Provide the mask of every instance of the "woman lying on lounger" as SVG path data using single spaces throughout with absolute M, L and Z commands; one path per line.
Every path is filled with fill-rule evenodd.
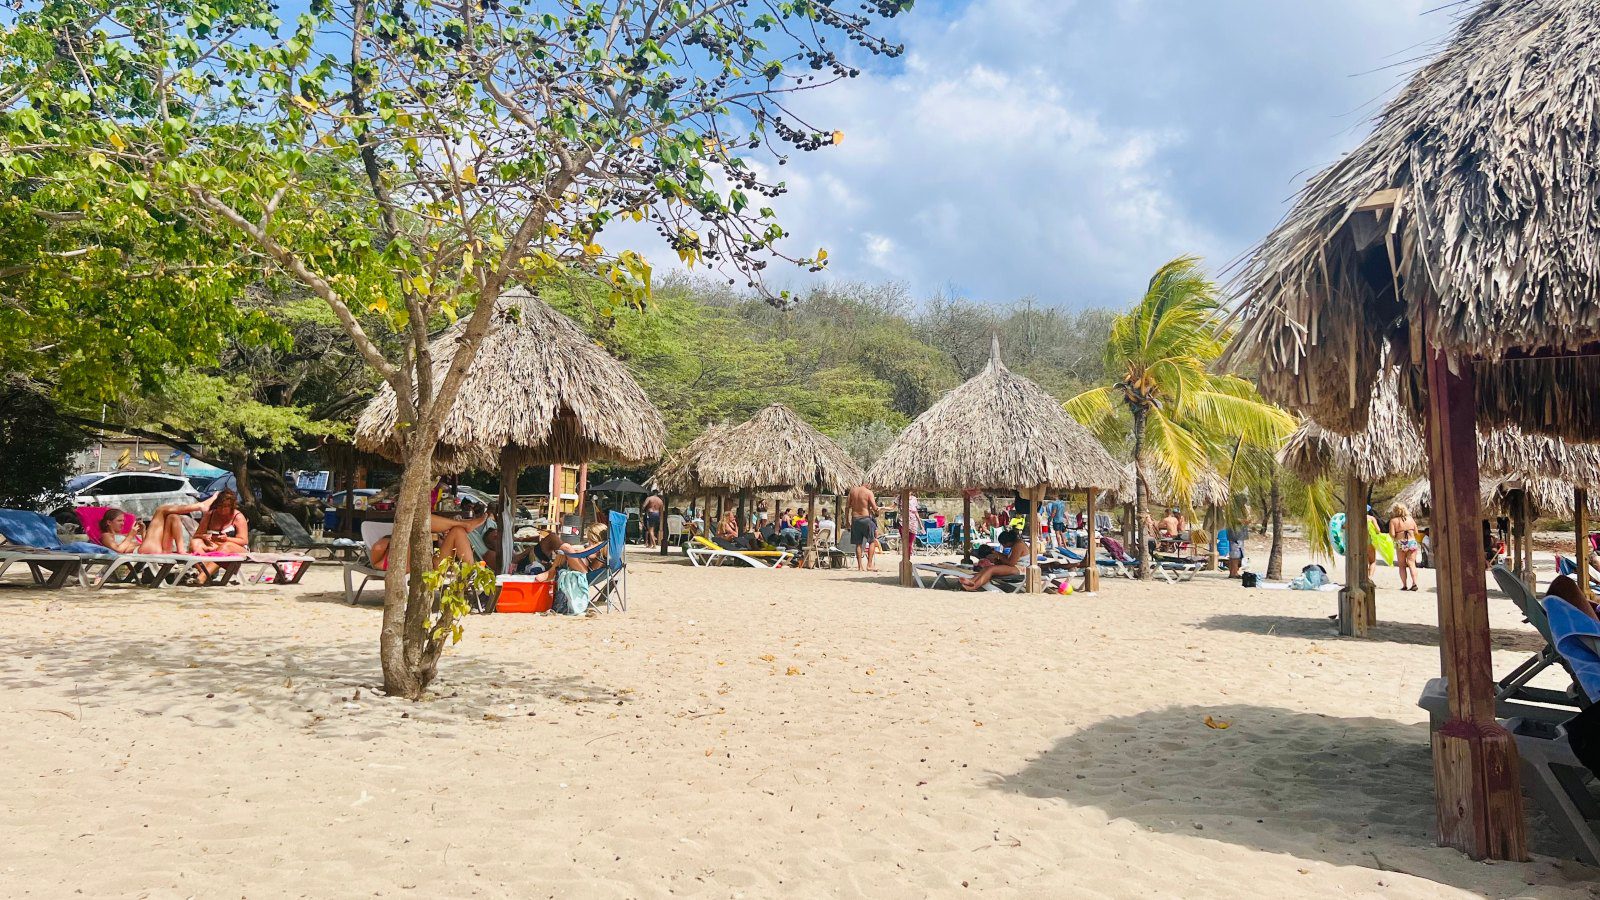
M 125 512 L 116 508 L 107 509 L 100 522 L 100 543 L 118 553 L 163 554 L 188 554 L 188 535 L 182 520 L 194 512 L 209 512 L 219 495 L 214 495 L 205 501 L 194 503 L 162 505 L 155 510 L 147 527 Z M 124 532 L 129 518 L 133 518 L 132 526 Z
M 452 558 L 469 563 L 476 561 L 467 533 L 484 524 L 489 517 L 485 514 L 472 519 L 458 519 L 431 513 L 430 529 L 433 534 L 442 536 L 434 557 L 436 566 L 446 558 Z M 372 567 L 386 570 L 391 539 L 387 534 L 372 545 L 369 556 Z
M 999 542 L 1003 550 L 992 553 L 979 563 L 993 563 L 980 569 L 973 577 L 959 579 L 963 589 L 969 591 L 982 590 L 993 578 L 1021 575 L 1031 562 L 1031 551 L 1029 542 L 1017 530 L 1009 529 L 999 534 Z

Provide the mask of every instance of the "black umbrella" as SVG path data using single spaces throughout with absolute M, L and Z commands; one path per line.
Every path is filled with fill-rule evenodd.
M 597 486 L 590 488 L 591 491 L 600 492 L 627 493 L 636 494 L 649 494 L 649 489 L 625 478 L 620 478 L 607 481 Z

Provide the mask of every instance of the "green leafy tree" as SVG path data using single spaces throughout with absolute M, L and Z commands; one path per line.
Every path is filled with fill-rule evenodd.
M 0 507 L 29 509 L 51 507 L 64 498 L 61 489 L 73 471 L 73 456 L 87 448 L 90 438 L 81 428 L 60 416 L 49 398 L 35 391 L 13 384 L 0 383 Z
M 616 305 L 643 303 L 650 290 L 650 268 L 635 253 L 609 253 L 598 241 L 619 220 L 655 227 L 686 264 L 718 266 L 758 288 L 763 268 L 774 255 L 820 270 L 827 255 L 787 256 L 777 249 L 784 232 L 764 200 L 781 192 L 751 161 L 760 152 L 786 164 L 790 150 L 814 150 L 843 139 L 794 116 L 785 100 L 794 92 L 852 76 L 857 70 L 835 48 L 852 45 L 860 55 L 901 52 L 872 32 L 876 19 L 902 13 L 911 0 L 880 0 L 859 13 L 808 0 L 792 3 L 629 0 L 521 5 L 494 0 L 381 5 L 364 0 L 316 0 L 291 28 L 282 28 L 268 0 L 150 3 L 115 0 L 46 0 L 18 14 L 5 28 L 0 91 L 7 112 L 0 135 L 0 171 L 27 183 L 79 179 L 119 202 L 142 203 L 158 218 L 197 223 L 240 256 L 262 260 L 328 304 L 365 363 L 396 391 L 403 466 L 379 643 L 386 691 L 417 699 L 434 676 L 444 644 L 430 636 L 457 633 L 450 607 L 439 609 L 421 575 L 433 568 L 426 527 L 432 456 L 441 427 L 506 287 L 584 271 L 606 282 Z M 433 323 L 458 316 L 468 321 L 450 367 L 436 381 L 427 341 Z M 404 338 L 393 353 L 371 334 L 390 327 Z
M 1084 391 L 1065 403 L 1069 413 L 1103 433 L 1117 429 L 1116 419 L 1127 417 L 1135 470 L 1134 525 L 1139 577 L 1148 577 L 1148 543 L 1144 530 L 1149 466 L 1154 464 L 1182 501 L 1200 473 L 1242 443 L 1254 447 L 1275 449 L 1293 427 L 1292 417 L 1260 399 L 1251 383 L 1238 376 L 1211 370 L 1226 344 L 1217 291 L 1194 257 L 1180 257 L 1159 268 L 1133 310 L 1113 321 L 1104 359 L 1106 384 Z

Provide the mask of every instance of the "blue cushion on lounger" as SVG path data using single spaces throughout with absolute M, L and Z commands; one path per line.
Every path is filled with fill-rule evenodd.
M 1576 679 L 1590 699 L 1600 698 L 1600 656 L 1594 643 L 1600 639 L 1600 624 L 1560 597 L 1548 596 L 1543 602 L 1549 621 L 1556 649 L 1567 661 Z
M 109 548 L 83 542 L 74 542 L 64 546 L 60 543 L 57 533 L 55 520 L 48 516 L 32 511 L 0 509 L 0 533 L 12 544 L 40 549 L 79 553 L 113 554 Z

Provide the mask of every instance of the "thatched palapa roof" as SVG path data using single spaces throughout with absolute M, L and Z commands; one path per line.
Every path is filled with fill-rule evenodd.
M 1008 370 L 1000 359 L 998 338 L 994 339 L 989 362 L 984 370 L 943 397 L 919 417 L 885 451 L 868 474 L 871 483 L 884 491 L 953 491 L 972 488 L 1007 491 L 1043 487 L 1062 489 L 1112 489 L 1122 482 L 1121 468 L 1090 431 L 1067 414 L 1059 402 L 1035 383 Z
M 1590 0 L 1487 0 L 1463 17 L 1449 43 L 1381 113 L 1368 139 L 1307 183 L 1287 217 L 1246 260 L 1235 281 L 1242 321 L 1230 358 L 1259 370 L 1263 394 L 1342 434 L 1362 430 L 1387 341 L 1398 360 L 1412 359 L 1412 335 L 1477 364 L 1479 421 L 1587 441 L 1600 440 L 1600 357 L 1592 355 L 1600 336 L 1600 135 L 1591 99 L 1600 94 L 1600 5 Z
M 698 473 L 697 462 L 706 449 L 719 439 L 729 426 L 722 424 L 712 424 L 700 435 L 683 447 L 666 454 L 649 481 L 650 485 L 666 494 L 682 496 L 720 489 L 703 483 Z
M 781 404 L 770 404 L 745 423 L 720 429 L 713 435 L 709 428 L 703 443 L 693 443 L 686 449 L 695 448 L 683 466 L 700 485 L 735 490 L 770 490 L 791 488 L 810 493 L 838 494 L 865 482 L 865 473 L 849 454 L 834 441 L 804 421 L 795 411 Z
M 1147 465 L 1147 492 L 1152 500 L 1163 506 L 1171 505 L 1202 510 L 1214 507 L 1226 507 L 1231 504 L 1232 492 L 1226 478 L 1208 466 L 1197 473 L 1187 497 L 1181 495 L 1173 485 L 1170 477 L 1156 466 Z M 1134 464 L 1130 462 L 1123 467 L 1124 481 L 1116 488 L 1106 492 L 1106 503 L 1131 503 L 1135 492 L 1136 476 Z
M 1371 414 L 1367 427 L 1351 436 L 1335 434 L 1308 420 L 1302 423 L 1279 453 L 1279 462 L 1306 480 L 1326 476 L 1338 479 L 1353 466 L 1361 481 L 1372 485 L 1392 477 L 1424 475 L 1428 470 L 1425 436 L 1409 406 L 1401 400 L 1402 384 L 1398 368 L 1389 368 L 1378 381 L 1371 404 Z M 1478 448 L 1480 470 L 1495 481 L 1546 480 L 1584 488 L 1600 485 L 1600 445 L 1576 444 L 1548 436 L 1524 434 L 1514 426 L 1480 429 Z
M 666 430 L 662 417 L 621 362 L 612 357 L 568 319 L 520 287 L 506 292 L 500 299 L 493 322 L 441 430 L 434 466 L 440 472 L 498 468 L 504 451 L 515 466 L 578 462 L 601 457 L 637 464 L 660 456 Z M 357 425 L 357 446 L 397 459 L 397 405 L 393 389 L 384 384 L 364 412 Z M 435 382 L 442 380 L 467 323 L 463 318 L 431 342 Z
M 1574 494 L 1570 483 L 1548 478 L 1520 479 L 1490 476 L 1481 479 L 1479 501 L 1482 512 L 1508 513 L 1511 492 L 1519 488 L 1525 490 L 1531 503 L 1533 516 L 1572 516 L 1574 511 Z M 1415 513 L 1430 514 L 1432 510 L 1431 482 L 1424 478 L 1409 484 L 1396 495 L 1392 502 L 1405 504 Z M 1600 495 L 1590 494 L 1585 505 L 1591 514 L 1600 514 Z M 1385 510 L 1377 510 L 1381 521 L 1389 511 Z

